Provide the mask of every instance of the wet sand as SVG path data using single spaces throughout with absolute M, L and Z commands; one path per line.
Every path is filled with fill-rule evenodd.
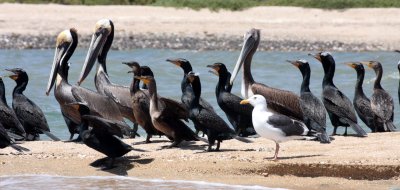
M 281 144 L 280 158 L 278 162 L 267 160 L 273 156 L 275 146 L 273 142 L 262 138 L 255 138 L 253 143 L 244 143 L 233 140 L 223 142 L 221 152 L 205 152 L 206 147 L 202 142 L 181 144 L 181 148 L 167 149 L 160 149 L 161 146 L 170 144 L 164 139 L 154 138 L 154 143 L 148 144 L 143 144 L 143 139 L 124 140 L 135 147 L 144 151 L 132 151 L 116 162 L 117 167 L 108 171 L 103 171 L 88 164 L 105 157 L 103 155 L 81 144 L 44 141 L 23 143 L 23 146 L 29 148 L 31 152 L 19 153 L 10 148 L 0 150 L 0 175 L 37 174 L 43 174 L 73 176 L 93 176 L 123 175 L 142 178 L 174 179 L 204 181 L 248 185 L 260 185 L 270 187 L 280 187 L 294 189 L 358 189 L 368 187 L 368 189 L 379 189 L 400 188 L 400 153 L 398 149 L 400 142 L 400 133 L 386 133 L 384 134 L 369 134 L 368 138 L 347 137 L 339 136 L 330 144 L 323 144 L 313 141 L 292 141 Z

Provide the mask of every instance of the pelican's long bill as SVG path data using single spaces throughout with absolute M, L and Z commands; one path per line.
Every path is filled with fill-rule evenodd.
M 258 46 L 256 37 L 257 38 L 258 38 L 260 33 L 260 30 L 256 29 L 252 29 L 246 33 L 244 37 L 244 43 L 241 51 L 234 69 L 232 72 L 232 75 L 230 80 L 230 84 L 232 85 L 235 79 L 245 60 L 250 51 L 253 50 L 255 45 Z
M 112 27 L 109 19 L 102 19 L 96 23 L 95 33 L 92 36 L 91 42 L 88 51 L 82 70 L 80 76 L 78 80 L 78 85 L 80 85 L 88 75 L 93 67 L 99 54 L 103 47 L 106 42 L 108 35 L 111 33 Z
M 59 34 L 57 38 L 55 53 L 51 70 L 46 91 L 46 95 L 49 95 L 49 93 L 53 86 L 57 75 L 57 72 L 63 61 L 68 50 L 72 45 L 72 36 L 70 32 L 70 30 L 65 30 Z

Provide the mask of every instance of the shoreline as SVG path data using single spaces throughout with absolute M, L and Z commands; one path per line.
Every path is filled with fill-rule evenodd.
M 127 35 L 123 34 L 115 37 L 111 48 L 114 50 L 152 49 L 166 49 L 185 50 L 208 51 L 212 51 L 216 50 L 221 51 L 240 51 L 243 40 L 241 36 L 220 36 L 214 35 L 200 36 L 183 36 L 172 34 L 155 34 L 149 33 L 147 34 L 135 34 Z M 331 41 L 327 42 L 321 41 L 309 41 L 305 40 L 301 41 L 289 40 L 261 40 L 258 51 L 283 51 L 287 52 L 294 51 L 319 51 L 323 50 L 327 51 L 348 52 L 382 51 L 394 51 L 395 49 L 388 48 L 381 44 L 351 43 L 346 43 L 338 41 Z M 0 49 L 54 49 L 56 36 L 50 35 L 32 35 L 12 34 L 10 35 L 0 35 Z M 83 48 L 88 48 L 91 40 L 91 36 L 79 36 L 79 42 L 78 47 Z
M 205 9 L 198 10 L 145 6 L 89 6 L 46 4 L 39 5 L 2 3 L 0 7 L 2 11 L 0 15 L 0 49 L 32 49 L 55 48 L 55 39 L 59 32 L 73 27 L 77 29 L 80 38 L 79 47 L 87 47 L 96 22 L 103 18 L 110 18 L 115 24 L 115 38 L 112 48 L 118 50 L 122 50 L 142 48 L 158 48 L 200 50 L 239 50 L 243 42 L 242 35 L 251 28 L 257 28 L 261 30 L 261 41 L 259 50 L 266 51 L 392 51 L 400 48 L 400 39 L 398 35 L 400 8 L 361 8 L 338 10 L 328 10 L 293 7 L 255 7 L 240 11 L 233 11 L 221 10 L 216 12 Z
M 46 141 L 26 142 L 21 145 L 32 150 L 29 152 L 19 153 L 10 148 L 0 149 L 0 175 L 39 174 L 69 176 L 104 176 L 117 175 L 149 179 L 186 180 L 202 181 L 241 185 L 256 185 L 294 189 L 337 189 L 338 187 L 348 189 L 358 189 L 362 187 L 367 187 L 371 189 L 400 188 L 400 154 L 395 145 L 400 143 L 400 133 L 381 133 L 379 134 L 370 134 L 365 138 L 335 136 L 336 140 L 327 145 L 312 141 L 289 141 L 281 145 L 281 160 L 275 162 L 264 159 L 272 157 L 274 150 L 273 142 L 262 138 L 255 138 L 253 143 L 244 143 L 234 140 L 224 141 L 221 145 L 221 152 L 204 152 L 206 146 L 200 142 L 192 143 L 186 142 L 182 144 L 181 148 L 167 149 L 160 149 L 161 146 L 169 144 L 165 139 L 153 138 L 154 143 L 144 144 L 142 139 L 124 139 L 124 141 L 143 151 L 132 151 L 116 161 L 117 167 L 107 171 L 103 171 L 88 165 L 104 156 L 82 144 Z

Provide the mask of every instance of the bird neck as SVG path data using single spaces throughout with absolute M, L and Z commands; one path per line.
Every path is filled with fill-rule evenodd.
M 254 83 L 254 80 L 251 73 L 251 65 L 253 54 L 251 53 L 245 58 L 243 68 L 243 80 L 246 85 L 250 85 Z
M 223 92 L 227 92 L 227 88 L 229 88 L 228 84 L 230 79 L 228 78 L 230 77 L 225 74 L 220 74 L 219 77 L 218 84 L 217 82 L 215 93 L 216 91 L 216 95 L 217 97 Z
M 381 82 L 382 75 L 383 73 L 382 68 L 377 68 L 375 69 L 374 70 L 376 75 L 376 79 L 374 83 L 374 89 L 382 89 Z
M 158 101 L 157 88 L 155 80 L 151 80 L 148 84 L 148 88 L 150 97 L 150 109 L 155 111 L 159 111 Z
M 19 94 L 23 94 L 24 89 L 25 90 L 28 83 L 28 80 L 23 80 L 25 81 L 17 81 L 17 84 L 13 91 L 13 98 L 14 96 L 14 95 Z
M 254 113 L 254 111 L 261 112 L 268 112 L 267 104 L 258 104 L 254 106 L 253 111 Z
M 200 79 L 199 81 L 197 77 L 191 84 L 193 90 L 194 96 L 194 97 L 191 102 L 191 108 L 197 108 L 199 107 L 199 103 L 201 94 L 201 84 Z
M 1 100 L 4 104 L 8 104 L 7 103 L 5 95 L 5 88 L 3 80 L 0 78 L 0 96 Z
M 303 80 L 301 85 L 301 89 L 300 92 L 310 92 L 309 86 L 310 82 L 310 70 L 309 67 L 307 71 L 307 69 L 303 70 L 301 70 L 302 76 L 303 76 Z
M 362 87 L 364 79 L 365 71 L 361 70 L 357 70 L 357 79 L 355 89 L 355 94 L 357 94 L 364 95 L 363 89 Z
M 191 65 L 186 65 L 183 67 L 182 68 L 184 72 L 183 78 L 181 82 L 181 91 L 184 92 L 189 84 L 187 81 L 187 79 L 186 75 L 190 72 L 192 71 L 192 69 Z
M 323 87 L 327 85 L 332 85 L 334 86 L 333 80 L 335 69 L 335 62 L 333 61 L 330 63 L 323 63 L 324 73 L 323 83 Z
M 131 81 L 130 88 L 130 94 L 133 95 L 139 90 L 139 88 L 140 80 L 135 78 L 135 76 L 140 76 L 136 74 L 138 73 L 135 73 L 133 76 L 132 83 Z

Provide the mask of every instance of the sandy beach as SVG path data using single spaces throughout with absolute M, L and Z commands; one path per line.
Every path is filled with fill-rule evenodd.
M 400 39 L 398 34 L 400 26 L 400 9 L 396 8 L 379 9 L 381 8 L 362 9 L 327 10 L 291 7 L 257 7 L 235 12 L 223 10 L 213 12 L 206 9 L 198 11 L 187 9 L 181 9 L 143 6 L 70 6 L 50 4 L 42 5 L 0 4 L 0 35 L 31 35 L 36 36 L 43 35 L 51 37 L 50 47 L 54 46 L 54 38 L 61 31 L 73 27 L 77 28 L 80 35 L 89 38 L 94 29 L 95 23 L 102 18 L 109 18 L 113 20 L 116 32 L 115 38 L 117 39 L 127 35 L 132 37 L 127 40 L 143 35 L 155 35 L 156 37 L 164 35 L 174 35 L 170 38 L 186 37 L 203 38 L 211 40 L 217 40 L 221 37 L 225 42 L 235 38 L 241 41 L 241 36 L 252 27 L 261 29 L 263 43 L 259 45 L 263 48 L 269 50 L 281 50 L 280 46 L 270 48 L 276 43 L 283 43 L 288 40 L 286 49 L 290 49 L 291 43 L 295 42 L 296 47 L 309 42 L 324 42 L 310 45 L 319 47 L 297 48 L 299 50 L 303 50 L 323 48 L 323 44 L 332 43 L 336 46 L 347 44 L 356 44 L 364 46 L 354 50 L 358 51 L 367 50 L 389 50 L 400 49 Z M 140 39 L 134 43 L 141 43 L 146 40 L 155 41 L 154 37 L 149 37 L 153 39 Z M 153 47 L 155 43 L 150 43 L 143 46 L 138 45 L 132 47 Z M 235 44 L 234 47 L 226 47 L 226 49 L 239 49 L 240 45 Z M 342 51 L 350 48 L 337 48 L 332 50 Z M 35 39 L 23 39 L 28 44 Z M 182 41 L 175 41 L 169 43 L 182 43 Z M 213 42 L 207 43 L 210 47 Z M 8 43 L 7 39 L 2 42 Z M 161 39 L 158 43 L 163 43 Z
M 132 151 L 116 162 L 117 167 L 108 171 L 103 171 L 88 165 L 104 156 L 82 144 L 44 141 L 36 142 L 27 142 L 22 145 L 29 148 L 31 152 L 19 153 L 10 148 L 0 150 L 0 175 L 37 174 L 42 174 L 72 176 L 99 176 L 122 175 L 142 178 L 173 179 L 216 182 L 232 184 L 255 185 L 296 189 L 358 189 L 368 187 L 368 189 L 379 189 L 400 188 L 400 153 L 397 148 L 400 141 L 400 133 L 387 133 L 383 134 L 369 134 L 368 138 L 347 137 L 339 136 L 330 144 L 323 144 L 313 141 L 292 141 L 281 144 L 280 160 L 276 162 L 265 159 L 272 157 L 275 147 L 273 142 L 262 138 L 255 138 L 253 143 L 244 143 L 233 140 L 225 141 L 221 146 L 222 152 L 205 152 L 206 146 L 202 143 L 183 143 L 180 148 L 168 149 L 160 149 L 161 146 L 170 144 L 164 139 L 154 138 L 155 143 L 143 144 L 143 139 L 125 140 L 125 142 L 133 144 L 135 148 L 143 150 L 143 152 Z
M 30 152 L 19 153 L 10 148 L 0 149 L 0 175 L 42 174 L 72 176 L 103 176 L 120 175 L 151 179 L 171 179 L 204 181 L 246 185 L 257 185 L 295 189 L 393 189 L 400 188 L 400 133 L 371 134 L 366 138 L 347 137 L 339 136 L 330 144 L 323 144 L 313 141 L 292 141 L 282 144 L 280 154 L 281 160 L 276 162 L 265 159 L 273 156 L 275 144 L 271 141 L 256 137 L 253 143 L 247 144 L 233 140 L 223 142 L 221 152 L 205 152 L 206 146 L 202 142 L 181 144 L 181 148 L 167 149 L 159 148 L 170 143 L 165 139 L 154 138 L 155 143 L 143 144 L 143 139 L 128 139 L 124 141 L 143 151 L 132 151 L 117 161 L 117 167 L 108 171 L 103 171 L 89 165 L 104 156 L 82 144 L 46 141 L 24 142 L 23 146 L 30 149 Z M 19 45 L 0 46 L 4 48 L 54 48 L 55 38 L 60 31 L 73 27 L 77 28 L 82 42 L 87 44 L 96 23 L 100 18 L 109 18 L 114 21 L 116 33 L 116 41 L 125 41 L 133 36 L 142 36 L 139 40 L 146 40 L 143 46 L 127 46 L 125 47 L 157 48 L 196 49 L 198 46 L 185 46 L 179 38 L 173 39 L 171 46 L 156 45 L 170 36 L 183 36 L 192 43 L 201 43 L 206 41 L 203 46 L 213 44 L 209 40 L 221 40 L 217 43 L 233 38 L 234 42 L 227 42 L 221 46 L 229 50 L 241 49 L 242 35 L 251 28 L 260 28 L 262 33 L 261 50 L 282 50 L 281 46 L 271 46 L 268 41 L 277 42 L 289 47 L 295 44 L 304 48 L 288 48 L 284 51 L 314 50 L 323 48 L 320 44 L 337 44 L 333 50 L 341 51 L 354 50 L 339 47 L 344 44 L 348 47 L 354 44 L 361 45 L 354 51 L 391 51 L 400 48 L 400 9 L 364 9 L 330 10 L 310 9 L 291 7 L 258 7 L 236 12 L 222 10 L 217 12 L 206 10 L 197 10 L 139 6 L 86 6 L 0 4 L 0 45 L 16 43 L 9 39 L 19 39 Z M 45 43 L 36 47 L 35 43 Z M 154 41 L 153 37 L 160 41 Z

